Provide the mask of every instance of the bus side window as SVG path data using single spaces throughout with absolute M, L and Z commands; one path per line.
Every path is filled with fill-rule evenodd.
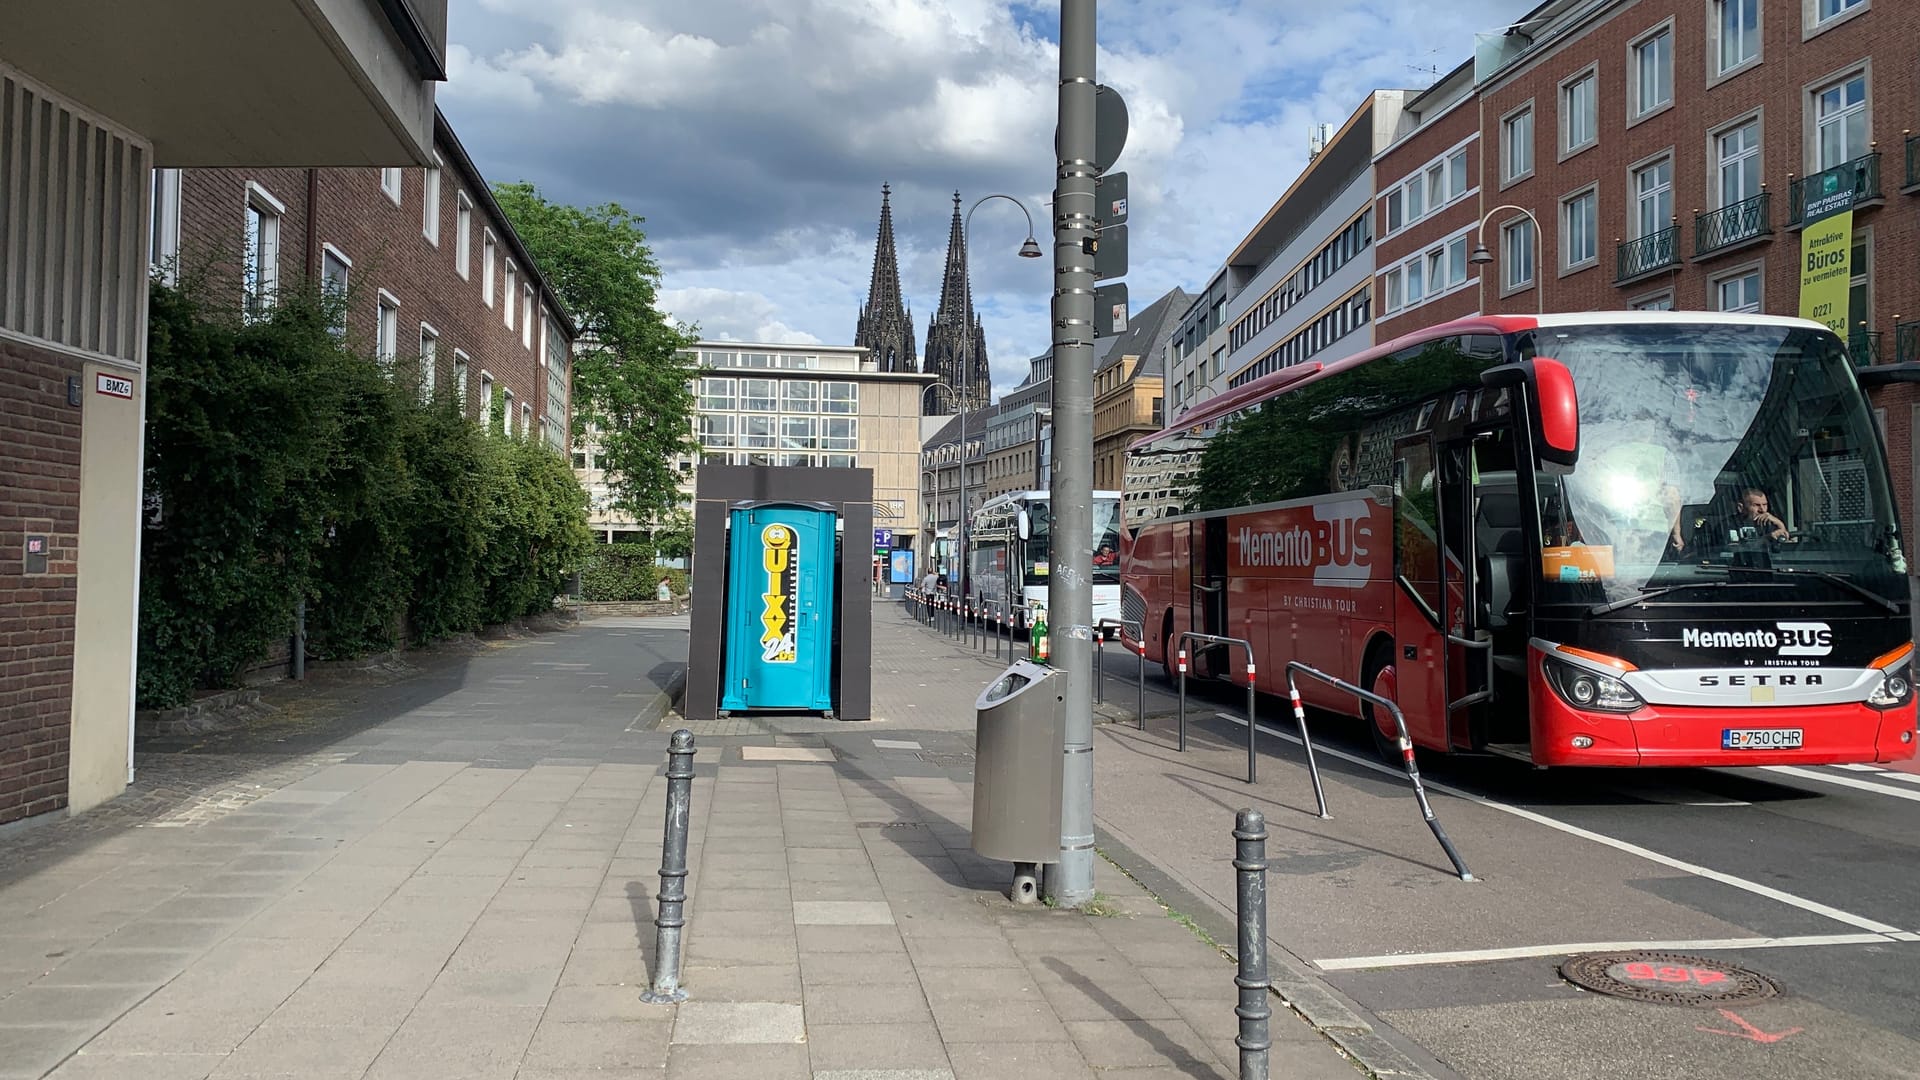
M 1394 466 L 1394 504 L 1395 526 L 1394 557 L 1396 573 L 1413 594 L 1424 602 L 1430 615 L 1437 619 L 1441 604 L 1440 555 L 1437 530 L 1438 512 L 1435 470 L 1431 443 L 1423 437 L 1402 441 L 1397 448 Z

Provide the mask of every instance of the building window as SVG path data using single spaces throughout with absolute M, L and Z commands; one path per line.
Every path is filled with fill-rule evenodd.
M 350 283 L 351 262 L 346 255 L 330 244 L 323 244 L 322 255 L 322 286 L 323 298 L 328 307 L 331 330 L 336 338 L 344 338 L 346 330 L 346 314 Z
M 1632 115 L 1636 118 L 1643 117 L 1672 103 L 1673 95 L 1673 38 L 1670 26 L 1665 26 L 1631 46 L 1633 84 Z
M 1871 330 L 1871 266 L 1872 245 L 1869 233 L 1865 230 L 1854 233 L 1851 254 L 1851 271 L 1848 326 L 1850 334 Z
M 483 370 L 480 375 L 479 398 L 477 419 L 483 427 L 490 424 L 495 392 L 495 382 L 491 375 Z
M 858 419 L 851 417 L 828 417 L 821 420 L 821 449 L 832 451 L 853 451 L 857 449 L 858 435 Z
M 1712 0 L 1710 32 L 1719 75 L 1725 75 L 1758 58 L 1761 51 L 1760 0 Z
M 1589 70 L 1564 84 L 1561 89 L 1561 129 L 1563 154 L 1570 154 L 1597 142 L 1597 72 Z
M 257 184 L 248 181 L 245 220 L 243 283 L 244 314 L 249 320 L 263 318 L 271 306 L 277 282 L 281 220 L 286 208 Z
M 1509 182 L 1525 177 L 1533 172 L 1534 115 L 1530 106 L 1506 118 L 1502 125 L 1502 180 Z
M 1394 268 L 1386 273 L 1383 280 L 1383 307 L 1386 312 L 1396 312 L 1405 306 L 1404 274 L 1400 268 Z
M 1720 208 L 1729 207 L 1760 194 L 1761 166 L 1760 121 L 1756 118 L 1716 134 L 1714 140 L 1717 171 L 1716 191 Z
M 419 352 L 419 371 L 420 389 L 423 400 L 430 400 L 436 388 L 437 366 L 437 345 L 439 336 L 436 329 L 429 324 L 424 323 L 420 324 Z
M 510 436 L 513 432 L 516 398 L 512 390 L 508 389 L 503 391 L 501 396 L 503 401 L 502 416 L 502 433 Z
M 382 290 L 378 293 L 376 331 L 376 358 L 384 366 L 390 368 L 398 353 L 398 300 Z
M 736 407 L 736 380 L 732 378 L 704 377 L 700 380 L 698 399 L 701 412 L 730 411 Z
M 171 285 L 177 282 L 180 227 L 181 174 L 179 169 L 155 169 L 152 174 L 152 213 L 149 263 L 152 271 L 157 273 L 164 283 Z
M 821 411 L 830 414 L 857 414 L 859 410 L 858 384 L 851 382 L 823 382 L 821 386 Z
M 1674 309 L 1674 299 L 1672 291 L 1666 291 L 1661 293 L 1635 300 L 1630 304 L 1635 310 L 1652 311 L 1670 311 Z
M 1506 290 L 1515 290 L 1533 284 L 1535 272 L 1536 237 L 1532 219 L 1521 218 L 1502 226 L 1502 264 L 1504 272 L 1503 285 Z
M 1385 232 L 1391 233 L 1403 227 L 1405 223 L 1404 202 L 1405 195 L 1402 189 L 1396 189 L 1388 193 L 1385 206 L 1386 210 Z
M 522 300 L 521 323 L 523 347 L 530 351 L 533 346 L 533 324 L 535 320 L 534 303 L 534 290 L 530 284 L 522 287 Z
M 1868 154 L 1867 78 L 1865 72 L 1856 72 L 1815 92 L 1815 108 L 1817 139 L 1817 171 L 1824 171 Z
M 818 448 L 819 432 L 819 418 L 808 416 L 802 417 L 789 416 L 780 418 L 780 448 L 787 451 L 810 450 Z M 849 421 L 837 421 L 844 423 Z
M 464 192 L 458 192 L 456 196 L 455 268 L 458 275 L 464 279 L 470 278 L 470 237 L 472 214 L 472 204 Z
M 1869 0 L 1810 0 L 1809 6 L 1812 17 L 1811 22 L 1818 27 L 1858 8 L 1864 8 Z
M 523 437 L 531 434 L 533 426 L 532 408 L 529 403 L 522 403 L 520 407 L 520 425 L 519 432 Z
M 1756 313 L 1761 310 L 1761 270 L 1754 266 L 1715 280 L 1714 286 L 1717 309 L 1724 312 L 1737 312 Z
M 483 234 L 483 242 L 482 291 L 484 303 L 490 308 L 494 303 L 494 284 L 496 241 L 491 229 L 484 229 Z
M 441 172 L 439 155 L 435 154 L 436 165 L 425 169 L 423 175 L 424 180 L 423 197 L 423 234 L 430 244 L 438 247 L 440 232 L 440 190 Z
M 701 414 L 698 418 L 698 438 L 703 448 L 730 448 L 735 446 L 736 434 L 735 424 L 736 418 L 729 414 Z
M 396 204 L 400 204 L 402 200 L 402 179 L 404 170 L 400 168 L 382 168 L 381 173 L 381 190 Z
M 453 368 L 453 390 L 455 403 L 462 416 L 467 415 L 469 396 L 468 382 L 469 374 L 469 356 L 457 348 L 454 353 Z
M 815 382 L 807 380 L 788 380 L 782 383 L 782 410 L 788 413 L 813 413 L 818 411 L 818 386 Z
M 514 328 L 517 287 L 517 269 L 511 259 L 504 259 L 504 284 L 502 292 L 502 310 L 504 325 L 510 330 Z
M 743 411 L 758 412 L 774 412 L 777 408 L 777 383 L 775 379 L 761 378 L 741 379 L 741 396 L 740 407 Z
M 1636 238 L 1649 237 L 1669 227 L 1673 218 L 1672 181 L 1672 157 L 1665 157 L 1634 171 L 1635 212 Z
M 1597 261 L 1598 254 L 1597 227 L 1597 190 L 1589 189 L 1584 192 L 1564 199 L 1561 204 L 1562 266 L 1564 270 L 1573 270 Z

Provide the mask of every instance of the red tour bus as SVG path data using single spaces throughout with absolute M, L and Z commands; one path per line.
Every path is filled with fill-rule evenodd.
M 1890 762 L 1916 754 L 1907 572 L 1882 444 L 1841 340 L 1816 322 L 1751 314 L 1636 312 L 1469 318 L 1422 330 L 1346 359 L 1289 366 L 1240 384 L 1130 447 L 1123 501 L 1123 615 L 1143 628 L 1147 655 L 1172 668 L 1181 631 L 1248 639 L 1262 692 L 1286 693 L 1285 662 L 1297 660 L 1395 699 L 1420 748 L 1500 754 L 1542 765 L 1679 766 Z M 1333 688 L 1299 679 L 1307 703 L 1367 721 L 1382 752 L 1395 761 L 1390 719 Z M 1243 651 L 1193 647 L 1191 674 L 1245 683 Z

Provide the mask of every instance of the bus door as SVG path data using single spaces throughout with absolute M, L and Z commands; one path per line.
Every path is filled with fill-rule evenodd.
M 1448 743 L 1457 750 L 1479 749 L 1492 740 L 1498 700 L 1525 717 L 1525 694 L 1504 694 L 1495 672 L 1499 657 L 1512 652 L 1523 668 L 1526 645 L 1526 545 L 1515 464 L 1515 433 L 1504 425 L 1443 442 L 1440 468 L 1444 547 L 1443 623 L 1447 641 L 1446 689 Z
M 1191 565 L 1191 628 L 1198 632 L 1218 636 L 1228 636 L 1228 590 L 1227 586 L 1228 522 L 1226 516 L 1216 516 L 1192 523 L 1189 550 Z M 1230 647 L 1196 644 L 1192 651 L 1197 672 L 1211 678 L 1223 678 L 1231 673 L 1234 656 Z
M 1393 493 L 1394 639 L 1390 659 L 1370 655 L 1362 684 L 1393 698 L 1403 710 L 1410 737 L 1419 745 L 1446 746 L 1448 640 L 1443 628 L 1443 550 L 1440 464 L 1431 435 L 1423 434 L 1400 439 L 1394 446 Z M 1390 741 L 1394 734 L 1392 719 L 1381 710 L 1370 710 L 1381 734 Z M 1390 667 L 1392 681 L 1383 683 L 1383 673 Z

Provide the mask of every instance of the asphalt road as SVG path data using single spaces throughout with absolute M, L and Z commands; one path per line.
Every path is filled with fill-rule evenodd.
M 1245 784 L 1244 690 L 1191 687 L 1189 751 L 1173 752 L 1170 689 L 1150 665 L 1147 733 L 1111 726 L 1099 752 L 1105 793 L 1095 807 L 1105 822 L 1220 904 L 1232 904 L 1231 851 L 1218 834 L 1234 806 L 1263 805 L 1271 822 L 1270 931 L 1275 943 L 1445 1067 L 1473 1080 L 1545 1080 L 1557 1077 L 1917 1077 L 1920 1069 L 1920 858 L 1913 827 L 1920 818 L 1920 773 L 1870 768 L 1623 770 L 1535 770 L 1507 759 L 1420 757 L 1435 811 L 1477 880 L 1460 882 L 1420 817 L 1404 776 L 1380 765 L 1358 723 L 1318 715 L 1311 722 L 1332 818 L 1319 819 L 1286 702 L 1262 696 L 1260 784 Z M 1560 976 L 1560 964 L 1574 953 L 1633 948 L 1680 953 L 1755 971 L 1779 985 L 1777 997 L 1716 1007 L 1634 1001 L 1579 989 Z M 1136 662 L 1112 650 L 1105 655 L 1107 700 L 1132 705 Z

